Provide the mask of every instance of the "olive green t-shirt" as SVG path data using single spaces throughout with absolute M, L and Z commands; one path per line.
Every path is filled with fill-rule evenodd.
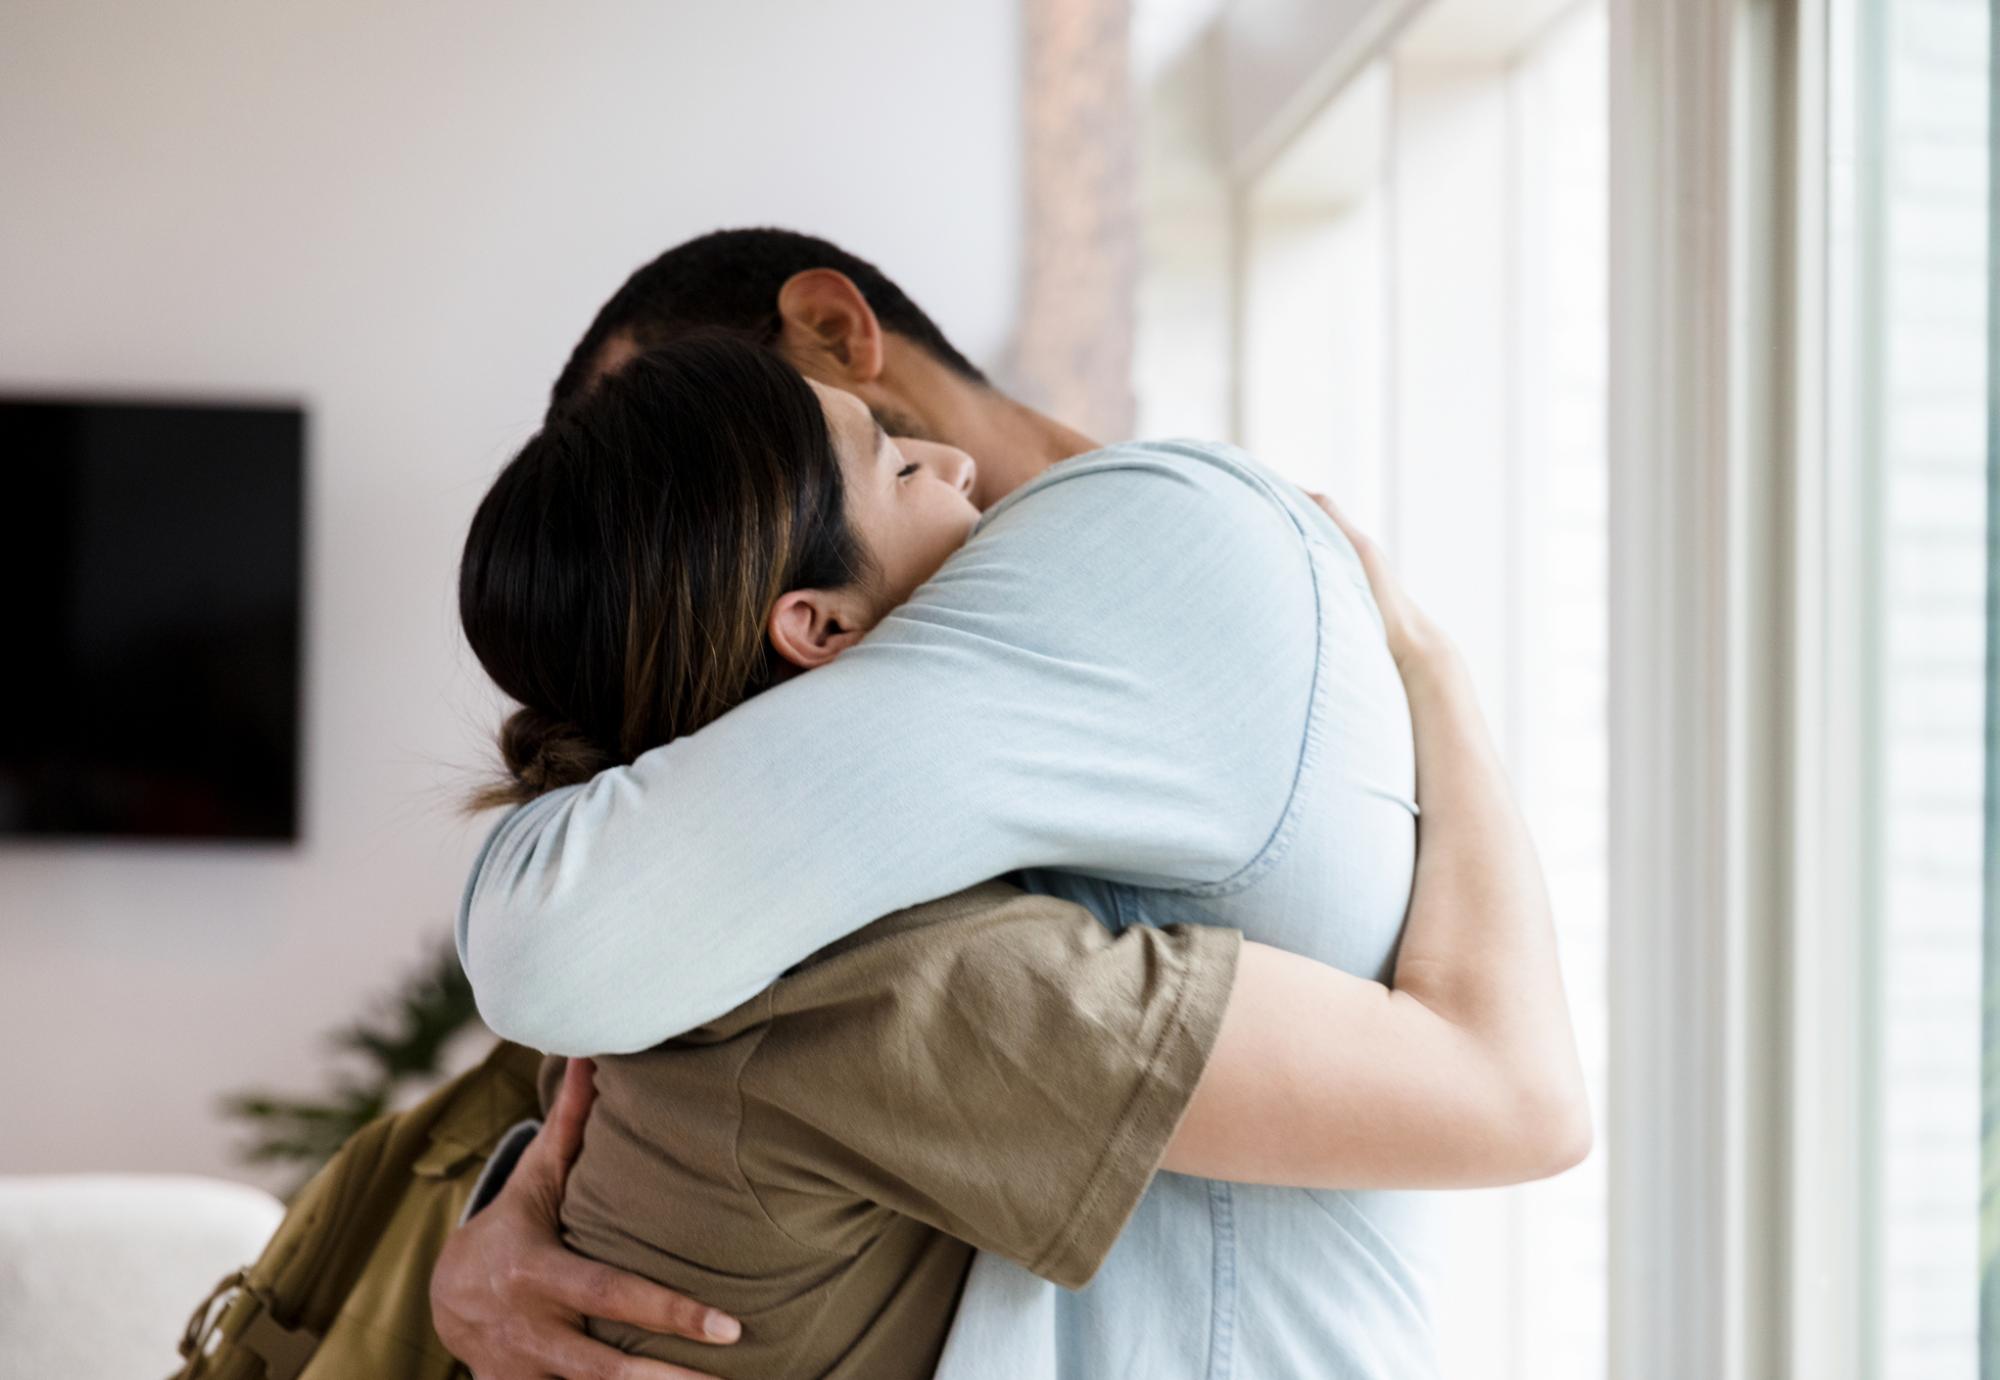
M 708 1347 L 594 1319 L 592 1333 L 625 1349 L 726 1377 L 916 1378 L 933 1374 L 974 1249 L 992 1250 L 1061 1285 L 1080 1288 L 1096 1271 L 1152 1178 L 1208 1059 L 1232 985 L 1241 936 L 1212 926 L 1136 927 L 1114 936 L 1083 908 L 992 882 L 882 919 L 826 950 L 720 1020 L 649 1051 L 598 1061 L 597 1098 L 562 1206 L 565 1240 L 582 1253 L 654 1280 L 742 1319 L 744 1335 L 733 1347 Z M 543 1066 L 543 1103 L 552 1099 L 562 1064 Z

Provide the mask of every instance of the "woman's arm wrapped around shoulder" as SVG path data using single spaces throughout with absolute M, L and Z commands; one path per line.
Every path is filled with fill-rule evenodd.
M 1591 1146 L 1591 1123 L 1558 960 L 1548 899 L 1531 838 L 1512 796 L 1464 665 L 1446 637 L 1405 597 L 1375 546 L 1320 500 L 1353 542 L 1370 578 L 1412 710 L 1421 814 L 1414 891 L 1390 986 L 1371 982 L 1272 948 L 1246 943 L 1215 1050 L 1165 1162 L 1169 1169 L 1209 1177 L 1309 1187 L 1475 1187 L 1541 1178 L 1577 1164 Z

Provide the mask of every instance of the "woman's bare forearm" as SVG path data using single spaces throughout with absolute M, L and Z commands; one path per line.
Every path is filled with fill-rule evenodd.
M 1204 1075 L 1165 1160 L 1168 1169 L 1210 1177 L 1289 1185 L 1339 1187 L 1450 1187 L 1508 1183 L 1546 1176 L 1577 1162 L 1590 1146 L 1589 1120 L 1540 868 L 1462 662 L 1436 628 L 1406 597 L 1376 547 L 1323 499 L 1319 503 L 1348 536 L 1368 575 L 1410 706 L 1421 813 L 1411 901 L 1391 986 L 1385 986 L 1288 953 L 1245 943 L 1225 1016 Z
M 1513 1183 L 1553 1174 L 1575 1163 L 1588 1148 L 1590 1131 L 1538 864 L 1456 655 L 1439 652 L 1401 658 L 1415 726 L 1421 818 L 1413 895 L 1391 987 L 1253 942 L 1243 946 L 1228 1007 L 1205 1072 L 1164 1160 L 1167 1169 L 1207 1177 L 1304 1187 L 1353 1188 L 1472 1187 Z
M 1573 1138 L 1588 1142 L 1588 1115 L 1545 886 L 1531 837 L 1517 807 L 1463 663 L 1455 651 L 1435 644 L 1412 652 L 1401 663 L 1415 731 L 1418 799 L 1422 810 L 1412 901 L 1393 979 L 1394 987 L 1474 1038 L 1490 1060 L 1497 1085 L 1522 1102 L 1523 1113 L 1567 1126 Z

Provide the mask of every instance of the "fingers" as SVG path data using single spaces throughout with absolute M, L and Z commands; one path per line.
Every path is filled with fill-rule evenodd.
M 1358 558 L 1383 621 L 1384 631 L 1399 669 L 1406 669 L 1410 658 L 1450 652 L 1450 643 L 1422 611 L 1410 600 L 1380 547 L 1365 533 L 1353 525 L 1327 496 L 1309 491 L 1307 496 L 1335 523 L 1348 540 Z
M 588 1335 L 580 1321 L 573 1316 L 557 1322 L 532 1310 L 514 1310 L 493 1319 L 492 1325 L 475 1332 L 468 1350 L 459 1354 L 471 1370 L 475 1380 L 718 1380 L 710 1374 L 655 1360 L 631 1356 Z
M 553 1380 L 716 1380 L 715 1376 L 659 1361 L 630 1356 L 576 1333 L 564 1347 L 544 1362 L 550 1366 Z
M 538 1215 L 552 1219 L 559 1206 L 568 1172 L 581 1149 L 584 1128 L 594 1096 L 594 1065 L 589 1059 L 571 1059 L 566 1062 L 563 1082 L 544 1120 L 501 1189 L 500 1198 L 511 1201 L 533 1200 Z
M 585 1124 L 594 1098 L 594 1064 L 588 1059 L 571 1058 L 567 1061 L 562 1085 L 538 1139 L 545 1135 L 550 1141 L 550 1150 L 565 1165 L 573 1162 L 580 1148 Z
M 1349 521 L 1333 501 L 1324 494 L 1308 491 L 1308 496 L 1339 528 L 1360 555 L 1366 558 L 1372 558 L 1375 549 L 1372 540 Z
M 652 1282 L 579 1257 L 570 1257 L 559 1272 L 553 1273 L 548 1281 L 553 1298 L 582 1315 L 629 1324 L 647 1330 L 711 1344 L 728 1344 L 740 1338 L 741 1326 L 734 1318 Z

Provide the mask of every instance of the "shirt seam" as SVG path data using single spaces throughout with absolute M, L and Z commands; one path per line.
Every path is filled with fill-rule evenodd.
M 1317 762 L 1326 681 L 1325 664 L 1327 653 L 1326 607 L 1320 551 L 1326 544 L 1312 535 L 1293 506 L 1268 478 L 1251 465 L 1218 453 L 1218 448 L 1170 439 L 1151 444 L 1182 459 L 1208 465 L 1253 486 L 1289 523 L 1305 560 L 1313 594 L 1314 642 L 1311 679 L 1294 771 L 1285 801 L 1264 842 L 1240 868 L 1208 882 L 1162 883 L 1155 890 L 1198 898 L 1213 898 L 1238 892 L 1255 884 L 1281 861 L 1295 831 L 1307 771 Z M 981 524 L 1028 496 L 1070 480 L 1111 469 L 1142 469 L 1159 461 L 1144 450 L 1121 456 L 1122 446 L 1112 446 L 1075 459 L 1091 463 L 1066 471 L 1060 466 L 1002 500 Z
M 735 1126 L 731 1147 L 731 1163 L 741 1183 L 762 1217 L 772 1230 L 800 1249 L 830 1258 L 845 1258 L 842 1252 L 801 1240 L 777 1221 L 763 1200 L 756 1184 L 742 1164 L 741 1151 L 746 1121 L 745 1104 L 742 1081 L 750 1066 L 761 1052 L 775 1022 L 773 1015 L 775 984 L 763 993 L 763 1022 L 754 1046 L 739 1065 L 732 1083 L 732 1093 L 735 1105 Z
M 1230 1380 L 1235 1352 L 1237 1285 L 1234 1199 L 1230 1183 L 1212 1180 L 1209 1184 L 1209 1206 L 1212 1244 L 1210 1342 L 1206 1371 L 1207 1380 Z
M 1292 778 L 1284 804 L 1267 838 L 1255 854 L 1236 871 L 1214 881 L 1159 888 L 1198 898 L 1216 897 L 1241 891 L 1256 883 L 1282 860 L 1296 830 L 1304 793 L 1302 788 L 1320 755 L 1325 694 L 1327 646 L 1326 603 L 1320 554 L 1324 544 L 1317 542 L 1281 498 L 1274 493 L 1269 496 L 1290 521 L 1302 547 L 1313 594 L 1315 643 L 1305 717 Z
M 750 1066 L 761 1052 L 775 1023 L 775 993 L 782 979 L 762 992 L 763 1021 L 754 1045 L 738 1066 L 731 1084 L 735 1108 L 735 1128 L 731 1143 L 731 1165 L 761 1217 L 779 1236 L 804 1251 L 827 1259 L 852 1259 L 841 1252 L 802 1241 L 777 1221 L 763 1200 L 755 1183 L 742 1164 L 741 1151 L 746 1121 L 745 1104 L 742 1082 Z M 808 1322 L 794 1331 L 792 1347 L 786 1352 L 782 1370 L 786 1371 L 819 1332 L 834 1301 L 833 1291 L 824 1291 L 824 1296 Z

